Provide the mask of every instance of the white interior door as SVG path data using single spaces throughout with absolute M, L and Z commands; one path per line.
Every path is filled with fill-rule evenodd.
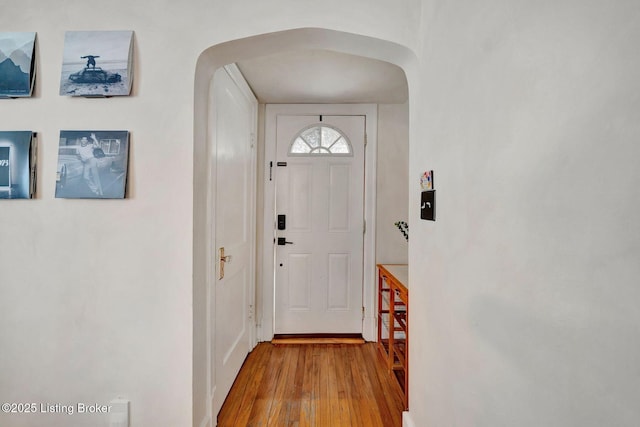
M 215 214 L 215 233 L 213 248 L 215 270 L 211 283 L 214 299 L 214 333 L 211 341 L 213 358 L 212 399 L 212 413 L 214 417 L 219 411 L 241 366 L 252 346 L 252 313 L 250 308 L 253 303 L 255 264 L 254 258 L 255 246 L 255 210 L 254 206 L 255 192 L 255 134 L 257 103 L 238 71 L 231 74 L 225 69 L 221 69 L 214 76 L 214 104 L 212 121 L 215 170 L 215 198 L 213 210 Z
M 285 215 L 285 224 L 276 222 L 275 271 L 275 306 L 274 333 L 281 334 L 326 333 L 362 333 L 362 285 L 363 269 L 365 116 L 295 116 L 283 115 L 277 117 L 276 156 L 276 215 Z

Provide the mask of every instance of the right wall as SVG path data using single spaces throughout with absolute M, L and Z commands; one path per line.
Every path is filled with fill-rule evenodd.
M 410 246 L 410 299 L 411 373 L 409 422 L 421 427 L 476 426 L 535 427 L 640 426 L 640 166 L 640 3 L 636 0 L 561 0 L 547 1 L 497 0 L 423 1 L 423 44 L 418 76 L 412 80 L 409 198 Z M 437 194 L 436 223 L 419 220 L 420 173 L 434 169 Z

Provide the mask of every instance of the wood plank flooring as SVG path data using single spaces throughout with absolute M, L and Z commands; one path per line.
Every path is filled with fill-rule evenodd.
M 388 375 L 374 343 L 358 344 L 330 344 L 274 345 L 270 343 L 260 343 L 248 356 L 218 416 L 218 427 L 253 427 L 400 427 L 403 399 L 400 389 L 394 378 Z

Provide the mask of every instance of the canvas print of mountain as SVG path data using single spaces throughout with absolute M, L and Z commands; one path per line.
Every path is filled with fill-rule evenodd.
M 133 65 L 132 61 L 133 45 L 133 31 L 69 31 L 65 33 L 65 38 L 60 87 L 60 95 L 94 97 L 125 96 L 130 95 L 133 77 Z
M 126 182 L 128 165 L 129 137 L 129 131 L 61 131 L 60 134 L 55 197 L 60 198 L 120 199 L 125 197 Z
M 35 138 L 35 133 L 28 131 L 0 131 L 0 199 L 27 199 L 32 198 L 35 191 L 36 175 L 36 154 L 37 144 Z
M 35 77 L 35 46 L 36 32 L 0 32 L 0 97 L 27 97 L 31 96 Z

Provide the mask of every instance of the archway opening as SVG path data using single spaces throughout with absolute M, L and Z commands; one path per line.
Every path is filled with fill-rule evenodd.
M 259 35 L 226 42 L 208 48 L 199 57 L 196 68 L 194 94 L 194 133 L 193 240 L 193 426 L 205 425 L 216 414 L 211 414 L 209 374 L 210 367 L 207 355 L 211 348 L 211 335 L 214 328 L 209 317 L 210 303 L 207 291 L 211 277 L 213 255 L 210 243 L 210 235 L 212 216 L 210 209 L 211 202 L 210 169 L 210 137 L 209 112 L 211 101 L 210 87 L 215 72 L 224 65 L 280 54 L 284 52 L 308 50 L 322 50 L 372 59 L 389 63 L 401 68 L 406 75 L 408 89 L 411 94 L 414 71 L 417 67 L 415 55 L 407 47 L 387 41 L 360 35 L 318 28 L 303 28 Z

